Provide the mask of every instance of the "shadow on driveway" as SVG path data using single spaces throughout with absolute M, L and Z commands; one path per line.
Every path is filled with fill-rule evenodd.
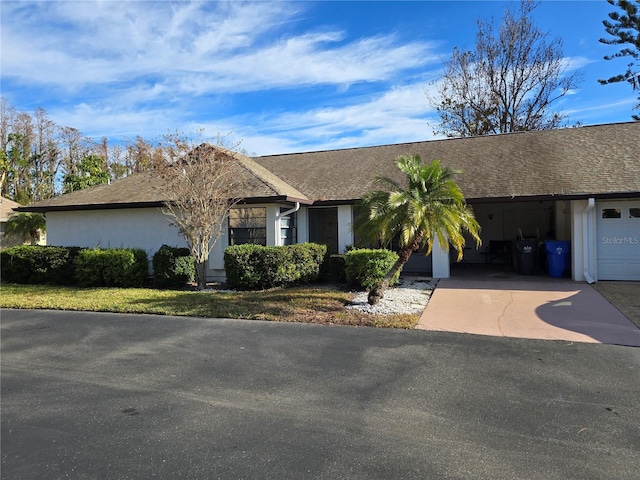
M 603 343 L 639 347 L 640 343 L 640 330 L 591 286 L 585 283 L 542 278 L 521 279 L 462 279 L 448 278 L 440 281 L 419 321 L 417 328 L 423 329 L 521 338 Z

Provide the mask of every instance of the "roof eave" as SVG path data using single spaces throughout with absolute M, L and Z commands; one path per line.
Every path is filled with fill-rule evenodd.
M 53 212 L 76 211 L 101 210 L 127 209 L 142 208 L 160 208 L 164 206 L 166 202 L 158 201 L 150 202 L 136 202 L 114 203 L 71 205 L 43 205 L 45 206 L 29 205 L 14 209 L 19 212 L 29 212 L 42 213 Z M 310 200 L 283 195 L 281 196 L 259 197 L 253 197 L 241 199 L 239 203 L 248 204 L 283 202 L 293 203 L 297 202 L 301 204 L 308 205 L 314 203 Z
M 547 201 L 552 200 L 556 201 L 565 200 L 582 200 L 592 198 L 599 200 L 613 199 L 634 198 L 640 198 L 640 191 L 630 191 L 626 192 L 594 193 L 559 194 L 527 195 L 500 196 L 498 197 L 466 197 L 467 203 L 493 203 L 500 202 L 523 201 Z
M 51 212 L 74 211 L 97 210 L 129 209 L 132 208 L 158 208 L 163 206 L 165 202 L 156 201 L 152 202 L 139 202 L 117 203 L 93 204 L 69 205 L 46 205 L 42 206 L 34 205 L 29 205 L 20 207 L 14 210 L 20 212 L 29 212 L 44 213 Z
M 239 203 L 244 204 L 276 203 L 276 202 L 299 203 L 305 205 L 312 205 L 314 201 L 304 198 L 297 198 L 285 195 L 280 196 L 258 197 L 253 197 L 241 199 Z

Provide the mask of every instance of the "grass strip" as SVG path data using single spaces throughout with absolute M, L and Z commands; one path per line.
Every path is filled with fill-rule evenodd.
M 346 310 L 345 306 L 351 298 L 352 294 L 333 287 L 317 286 L 308 286 L 252 292 L 199 291 L 165 290 L 138 288 L 83 288 L 37 285 L 3 284 L 0 288 L 0 308 L 45 309 L 150 314 L 215 318 L 227 318 L 340 325 L 411 329 L 415 327 L 419 318 L 418 314 L 386 315 L 374 315 L 354 310 Z

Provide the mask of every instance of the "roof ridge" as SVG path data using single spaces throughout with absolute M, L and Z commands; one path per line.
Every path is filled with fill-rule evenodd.
M 388 147 L 398 147 L 408 145 L 415 145 L 438 142 L 467 141 L 480 139 L 532 134 L 543 134 L 555 132 L 561 132 L 574 129 L 586 129 L 638 123 L 634 121 L 621 121 L 619 122 L 587 125 L 567 126 L 553 129 L 543 130 L 529 130 L 499 133 L 461 137 L 453 137 L 435 138 L 423 140 L 375 145 L 331 149 L 313 150 L 302 152 L 279 153 L 256 156 L 252 158 L 259 159 L 273 157 L 280 157 L 313 154 L 318 154 L 358 150 L 377 149 Z
M 237 152 L 229 151 L 225 149 L 225 151 L 233 155 L 242 167 L 259 180 L 264 183 L 276 193 L 280 195 L 284 195 L 294 197 L 301 200 L 310 200 L 306 195 L 278 176 L 261 165 L 256 161 L 251 158 Z

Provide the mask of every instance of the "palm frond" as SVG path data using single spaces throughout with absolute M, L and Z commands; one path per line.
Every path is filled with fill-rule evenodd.
M 389 177 L 376 177 L 376 184 L 386 188 L 370 192 L 364 196 L 361 203 L 367 214 L 357 222 L 356 231 L 364 237 L 370 239 L 374 238 L 388 244 L 397 236 L 400 248 L 406 248 L 420 239 L 421 246 L 427 248 L 427 253 L 431 253 L 436 238 L 444 248 L 455 247 L 460 258 L 465 242 L 464 233 L 468 233 L 480 246 L 479 225 L 475 219 L 471 208 L 466 204 L 463 193 L 453 179 L 461 171 L 441 166 L 440 162 L 436 160 L 429 164 L 423 164 L 418 154 L 395 158 L 396 166 L 406 175 L 406 182 L 404 186 Z

